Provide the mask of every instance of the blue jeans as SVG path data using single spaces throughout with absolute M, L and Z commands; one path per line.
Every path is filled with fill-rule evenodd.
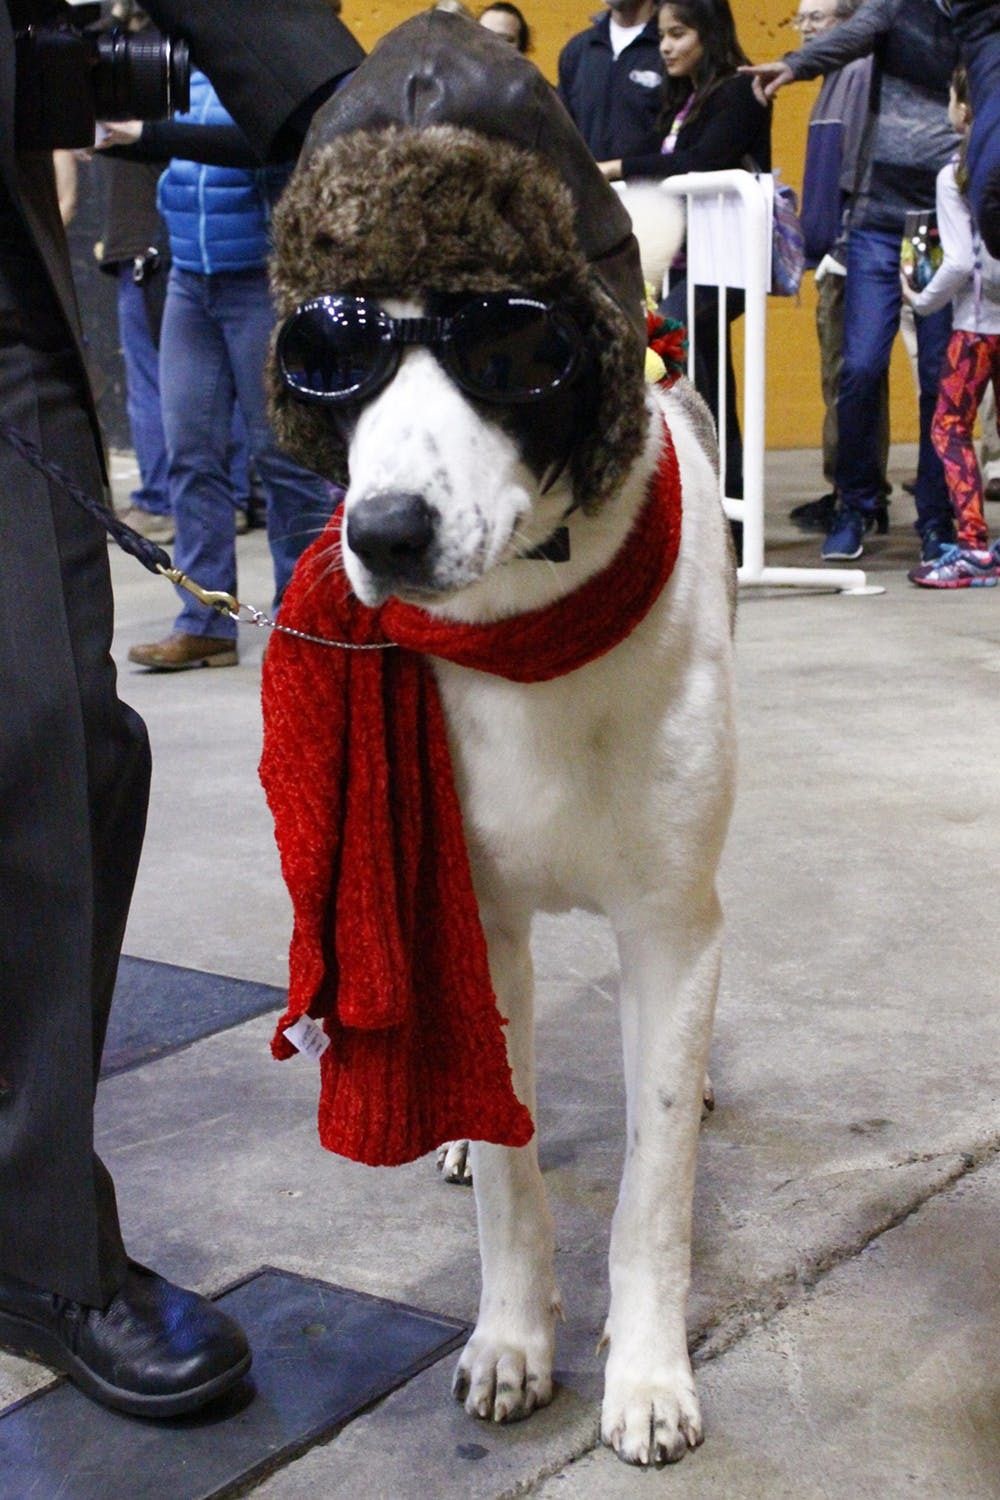
M 140 475 L 140 484 L 131 494 L 131 503 L 148 512 L 163 515 L 170 513 L 167 479 L 167 458 L 161 411 L 158 365 L 159 355 L 152 336 L 143 289 L 133 281 L 131 262 L 118 265 L 117 305 L 120 337 L 125 367 L 127 417 Z
M 843 504 L 869 514 L 881 500 L 879 429 L 880 385 L 889 366 L 892 344 L 898 329 L 902 302 L 900 286 L 900 235 L 876 230 L 856 229 L 849 233 L 845 290 L 843 356 L 837 408 L 839 441 L 835 480 Z M 917 513 L 916 529 L 922 534 L 930 527 L 951 527 L 953 518 L 942 466 L 931 442 L 930 432 L 945 352 L 951 329 L 951 306 L 931 315 L 917 318 L 919 397 L 919 451 L 915 498 Z
M 246 427 L 248 446 L 266 499 L 268 539 L 274 566 L 277 604 L 302 550 L 324 525 L 332 508 L 326 484 L 278 450 L 267 418 L 263 371 L 274 319 L 265 270 L 205 275 L 171 268 L 160 348 L 160 387 L 168 456 L 169 487 L 176 528 L 174 564 L 204 587 L 236 593 L 234 505 L 231 477 L 233 415 L 237 403 Z M 175 630 L 220 638 L 236 637 L 237 624 L 202 605 L 184 591 Z

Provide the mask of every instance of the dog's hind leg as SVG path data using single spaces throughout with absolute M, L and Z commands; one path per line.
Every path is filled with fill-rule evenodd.
M 702 1440 L 701 1418 L 688 1354 L 685 1317 L 690 1270 L 691 1219 L 696 1150 L 720 961 L 721 916 L 714 891 L 702 887 L 651 920 L 618 933 L 622 970 L 622 1023 L 626 1079 L 628 1137 L 624 1175 L 612 1229 L 610 1261 L 611 1300 L 605 1335 L 609 1346 L 602 1413 L 602 1438 L 627 1462 L 644 1464 L 674 1461 Z
M 470 1414 L 498 1422 L 521 1419 L 551 1400 L 555 1318 L 560 1308 L 554 1280 L 554 1229 L 538 1164 L 537 1135 L 526 1147 L 515 1149 L 472 1141 L 471 1150 L 482 1268 L 482 1288 L 477 1325 L 459 1360 L 453 1383 L 453 1392 Z M 506 1038 L 515 1092 L 535 1116 L 534 1049 L 532 1005 L 532 972 L 527 923 L 498 925 L 483 914 L 494 987 L 501 1013 L 507 1017 Z
M 470 1158 L 470 1140 L 460 1139 L 443 1143 L 438 1149 L 436 1155 L 436 1166 L 444 1181 L 449 1184 L 456 1184 L 468 1187 L 472 1187 L 472 1170 Z M 704 1083 L 701 1117 L 703 1121 L 714 1111 L 716 1100 L 714 1087 L 710 1076 L 706 1073 Z
M 436 1155 L 436 1165 L 445 1182 L 467 1186 L 472 1186 L 472 1171 L 469 1156 L 470 1141 L 465 1138 L 443 1143 L 438 1149 Z

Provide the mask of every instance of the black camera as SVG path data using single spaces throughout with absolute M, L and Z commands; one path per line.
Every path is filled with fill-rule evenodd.
M 92 146 L 97 120 L 162 119 L 189 108 L 190 61 L 187 43 L 149 28 L 137 32 L 101 23 L 101 5 L 70 5 L 61 0 L 35 2 L 30 22 L 19 27 L 16 34 L 16 82 L 15 143 L 20 150 L 43 150 Z

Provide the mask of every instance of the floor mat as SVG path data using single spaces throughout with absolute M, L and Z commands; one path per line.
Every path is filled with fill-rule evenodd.
M 198 1415 L 159 1422 L 117 1415 L 94 1404 L 65 1381 L 27 1398 L 0 1416 L 0 1490 L 5 1500 L 110 1500 L 222 1500 L 292 1460 L 319 1439 L 328 1439 L 355 1416 L 457 1346 L 468 1332 L 459 1322 L 267 1266 L 217 1299 L 244 1327 L 255 1355 L 252 1370 L 241 1385 Z
M 139 958 L 122 956 L 103 1058 L 102 1076 L 108 1076 L 139 1065 L 268 1011 L 278 1015 L 286 1005 L 285 991 L 271 986 Z

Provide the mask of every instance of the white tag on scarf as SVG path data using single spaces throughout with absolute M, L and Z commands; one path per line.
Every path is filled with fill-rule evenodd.
M 330 1044 L 330 1039 L 319 1023 L 307 1015 L 303 1015 L 295 1022 L 284 1030 L 283 1035 L 299 1052 L 316 1060 L 320 1058 Z

